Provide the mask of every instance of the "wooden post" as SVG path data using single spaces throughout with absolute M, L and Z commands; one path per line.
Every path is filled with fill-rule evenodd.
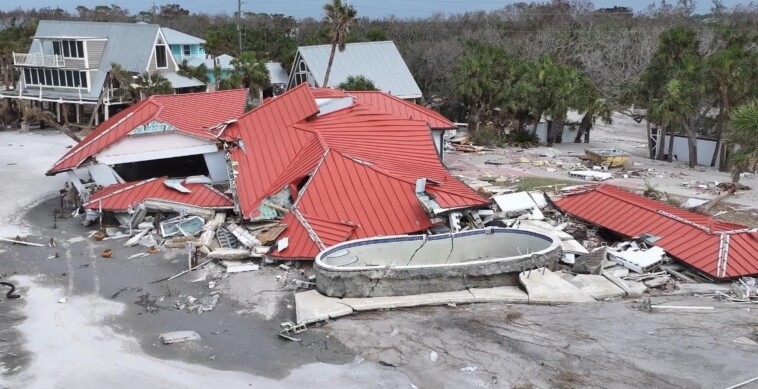
M 81 104 L 75 104 L 76 118 L 76 122 L 77 124 L 81 124 Z
M 110 105 L 106 104 L 104 106 L 104 120 L 108 120 L 109 118 L 109 106 Z

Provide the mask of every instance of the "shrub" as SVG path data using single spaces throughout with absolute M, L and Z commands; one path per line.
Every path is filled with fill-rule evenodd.
M 471 142 L 476 145 L 485 147 L 489 148 L 502 147 L 505 145 L 505 138 L 501 131 L 491 126 L 484 126 L 479 128 L 471 135 Z

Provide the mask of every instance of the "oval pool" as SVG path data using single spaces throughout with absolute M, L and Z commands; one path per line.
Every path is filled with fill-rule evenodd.
M 502 286 L 518 285 L 518 272 L 552 264 L 562 256 L 560 240 L 553 236 L 531 230 L 489 227 L 484 229 L 436 235 L 408 235 L 379 237 L 349 241 L 328 248 L 317 255 L 314 267 L 317 289 L 323 294 L 334 297 L 369 297 L 420 294 Z

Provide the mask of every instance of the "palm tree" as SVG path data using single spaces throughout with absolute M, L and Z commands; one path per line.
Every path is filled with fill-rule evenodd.
M 689 129 L 688 120 L 693 111 L 697 111 L 697 106 L 693 98 L 695 87 L 688 82 L 676 78 L 671 80 L 665 85 L 664 94 L 661 98 L 653 101 L 649 109 L 648 115 L 651 122 L 658 124 L 670 131 L 676 128 L 683 129 Z M 690 145 L 690 156 L 689 161 L 692 167 L 696 161 L 696 148 L 694 154 L 692 151 L 692 145 Z M 672 152 L 673 142 L 673 138 L 669 143 L 668 161 L 671 162 L 673 158 Z
M 242 87 L 249 88 L 251 96 L 255 91 L 258 96 L 259 102 L 262 101 L 262 97 L 263 89 L 270 84 L 270 78 L 268 70 L 264 63 L 260 62 L 252 52 L 246 52 L 231 61 L 231 65 L 234 67 L 235 71 L 240 77 L 242 82 Z
M 748 93 L 752 78 L 751 69 L 754 63 L 751 59 L 752 54 L 742 46 L 735 45 L 711 54 L 707 59 L 708 75 L 714 93 L 718 98 L 718 105 L 719 111 L 716 126 L 716 145 L 710 166 L 715 166 L 719 153 L 723 131 L 727 118 L 733 104 L 739 104 L 743 97 Z M 721 169 L 727 168 L 727 163 L 721 163 Z
M 330 55 L 327 66 L 322 87 L 328 87 L 329 78 L 337 47 L 341 53 L 345 50 L 348 32 L 350 27 L 355 21 L 357 14 L 356 8 L 348 4 L 344 5 L 341 0 L 332 0 L 332 3 L 328 3 L 323 6 L 325 14 L 324 20 L 330 25 L 329 37 L 332 45 Z
M 132 85 L 135 83 L 135 77 L 131 72 L 124 70 L 120 64 L 116 63 L 112 63 L 111 68 L 108 75 L 111 87 L 114 89 L 114 95 L 123 101 L 136 100 L 138 95 Z
M 736 183 L 740 180 L 741 173 L 748 172 L 752 172 L 758 169 L 758 100 L 754 100 L 750 102 L 735 108 L 731 115 L 731 119 L 729 123 L 729 131 L 727 135 L 727 141 L 732 144 L 740 147 L 730 156 L 732 172 L 732 182 Z
M 161 73 L 157 71 L 150 73 L 144 73 L 137 78 L 136 83 L 139 87 L 141 95 L 143 99 L 153 95 L 168 94 L 173 93 L 173 88 L 169 80 Z
M 349 91 L 377 91 L 378 89 L 371 80 L 364 76 L 361 75 L 357 76 L 348 76 L 345 81 L 338 85 L 338 89 Z
M 177 74 L 186 77 L 195 79 L 207 85 L 209 83 L 208 70 L 207 66 L 205 64 L 201 64 L 196 67 L 191 66 L 185 58 L 178 66 Z
M 588 94 L 589 100 L 586 110 L 580 124 L 574 143 L 581 143 L 583 135 L 584 137 L 584 143 L 589 143 L 590 135 L 590 131 L 597 119 L 601 119 L 607 124 L 611 124 L 614 110 L 607 100 L 599 97 L 595 94 Z

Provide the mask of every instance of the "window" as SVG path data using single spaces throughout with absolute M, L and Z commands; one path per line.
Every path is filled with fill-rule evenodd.
M 156 45 L 155 54 L 156 52 L 156 64 L 158 69 L 166 68 L 168 67 L 167 60 L 167 55 L 166 46 L 164 45 Z
M 64 58 L 84 58 L 84 50 L 83 41 L 65 40 L 61 41 L 53 41 L 53 53 L 56 55 L 60 55 L 62 54 Z
M 183 55 L 186 56 L 190 56 L 191 54 L 191 46 L 189 45 L 183 45 Z
M 86 71 L 67 70 L 25 68 L 23 73 L 24 79 L 27 85 L 57 87 L 80 88 L 88 88 L 88 76 Z

